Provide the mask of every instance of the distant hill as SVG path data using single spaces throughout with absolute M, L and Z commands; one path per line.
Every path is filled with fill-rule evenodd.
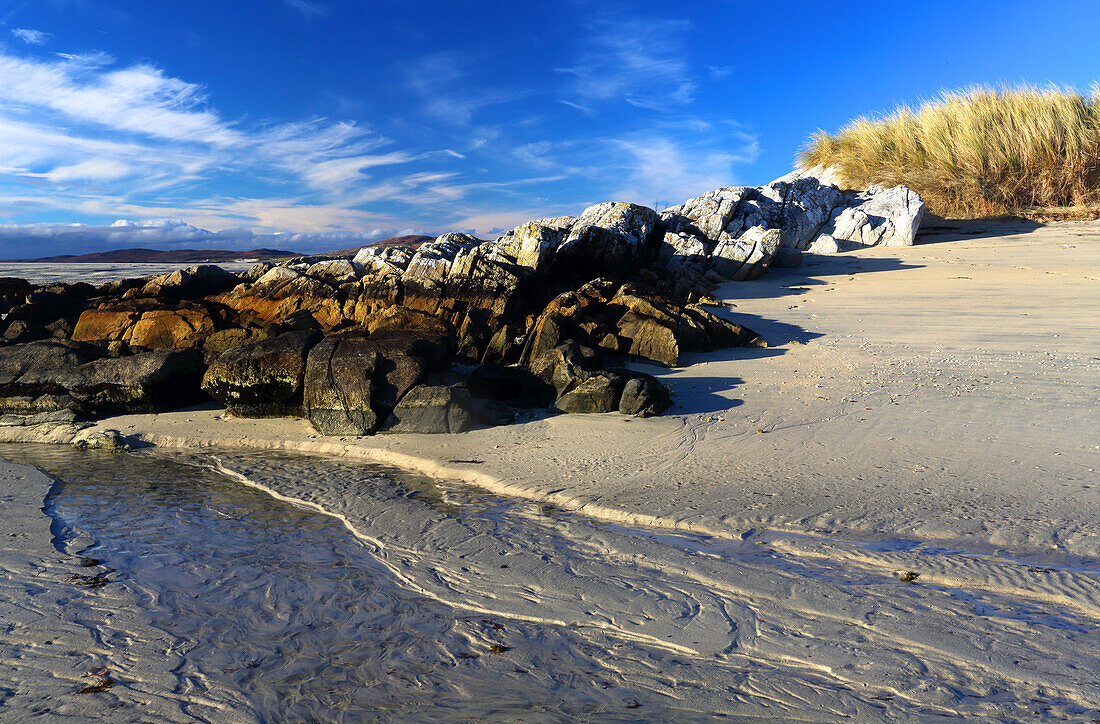
M 406 246 L 415 248 L 427 242 L 431 241 L 436 237 L 421 235 L 406 235 L 404 236 L 392 237 L 360 246 L 337 251 L 327 252 L 328 256 L 349 256 L 353 255 L 360 249 L 365 247 L 380 248 L 385 248 L 401 246 Z
M 212 250 L 193 249 L 159 250 L 132 248 L 89 253 L 80 255 L 61 255 L 30 259 L 10 259 L 4 261 L 46 263 L 186 263 L 242 261 L 256 259 L 268 259 L 301 256 L 295 252 L 265 248 L 246 251 Z

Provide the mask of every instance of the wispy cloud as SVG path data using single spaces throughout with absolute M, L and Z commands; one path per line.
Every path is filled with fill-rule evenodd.
M 49 33 L 38 30 L 23 28 L 16 28 L 11 31 L 16 38 L 30 45 L 43 45 L 53 36 Z
M 284 3 L 291 8 L 299 12 L 305 17 L 310 18 L 329 14 L 331 8 L 326 4 L 312 0 L 284 0 Z
M 539 92 L 535 89 L 494 88 L 475 81 L 470 70 L 471 60 L 451 52 L 439 52 L 421 58 L 408 64 L 406 71 L 407 84 L 422 100 L 425 113 L 433 118 L 455 126 L 472 127 L 478 114 L 484 109 L 522 99 Z M 495 131 L 481 126 L 480 131 L 495 135 Z
M 685 48 L 679 35 L 691 27 L 684 21 L 653 22 L 647 19 L 621 20 L 595 20 L 588 46 L 595 49 L 580 57 L 578 64 L 555 69 L 570 79 L 565 92 L 576 102 L 592 103 L 622 101 L 637 107 L 653 110 L 666 110 L 687 105 L 694 99 L 696 85 L 686 58 Z
M 315 118 L 295 122 L 249 126 L 226 119 L 209 104 L 203 87 L 170 76 L 150 65 L 116 67 L 112 58 L 100 55 L 58 55 L 51 59 L 22 57 L 0 49 L 0 164 L 8 183 L 0 182 L 0 218 L 6 210 L 9 219 L 28 208 L 56 208 L 84 214 L 110 214 L 112 209 L 132 208 L 134 216 L 175 214 L 219 228 L 235 225 L 272 229 L 325 230 L 402 222 L 351 208 L 364 189 L 379 182 L 371 177 L 373 170 L 427 160 L 462 157 L 451 149 L 415 152 L 393 148 L 393 141 L 352 123 Z M 290 198 L 247 201 L 227 198 L 179 202 L 194 195 L 185 188 L 236 175 L 247 188 L 265 184 L 295 191 Z
M 512 155 L 523 163 L 545 173 L 587 178 L 593 201 L 613 199 L 648 205 L 658 202 L 672 205 L 715 188 L 736 183 L 736 166 L 754 163 L 761 151 L 757 136 L 731 123 L 713 123 L 690 117 L 672 122 L 655 124 L 649 129 L 608 137 L 537 142 L 518 146 Z

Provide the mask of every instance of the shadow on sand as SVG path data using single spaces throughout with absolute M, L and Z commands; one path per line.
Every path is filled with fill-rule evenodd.
M 1023 218 L 1005 218 L 999 219 L 950 220 L 937 220 L 933 223 L 922 224 L 915 239 L 915 245 L 936 244 L 966 240 L 1027 233 L 1043 226 L 1040 222 Z
M 824 336 L 818 332 L 795 324 L 740 311 L 737 306 L 738 300 L 747 300 L 790 297 L 792 301 L 861 274 L 897 271 L 924 266 L 896 258 L 871 258 L 855 255 L 807 255 L 802 265 L 794 269 L 769 268 L 760 279 L 748 282 L 730 282 L 716 290 L 716 296 L 730 301 L 729 307 L 707 307 L 713 314 L 753 330 L 769 344 L 768 348 L 748 347 L 728 348 L 712 352 L 684 355 L 676 371 L 635 363 L 629 367 L 656 375 L 669 386 L 675 405 L 665 414 L 682 415 L 719 413 L 741 405 L 743 401 L 730 394 L 745 382 L 742 377 L 699 377 L 676 373 L 706 362 L 728 362 L 775 357 L 786 354 L 792 344 L 804 344 Z

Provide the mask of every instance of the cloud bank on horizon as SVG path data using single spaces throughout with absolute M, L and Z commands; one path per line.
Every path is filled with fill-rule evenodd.
M 835 128 L 853 116 L 933 93 L 938 87 L 1019 77 L 1087 85 L 1091 78 L 1078 78 L 1087 44 L 1043 30 L 1044 14 L 1024 3 L 1005 2 L 999 37 L 954 44 L 950 35 L 971 11 L 946 3 L 928 10 L 924 23 L 939 23 L 944 44 L 921 48 L 899 42 L 921 27 L 900 27 L 878 4 L 861 10 L 861 21 L 881 28 L 857 49 L 824 43 L 830 27 L 843 28 L 843 14 L 808 2 L 770 9 L 721 0 L 680 8 L 639 0 L 593 5 L 578 0 L 544 7 L 493 0 L 412 4 L 386 0 L 239 0 L 230 10 L 209 0 L 194 0 L 184 11 L 136 0 L 22 2 L 0 0 L 0 21 L 8 30 L 0 45 L 0 258 L 39 256 L 127 246 L 247 248 L 274 246 L 317 252 L 395 235 L 462 230 L 490 237 L 530 218 L 578 212 L 588 204 L 611 199 L 667 206 L 721 185 L 765 182 L 789 170 L 796 148 L 818 127 Z M 1026 28 L 1030 44 L 995 53 L 1000 43 Z M 1061 11 L 1100 16 L 1091 5 L 1070 0 Z M 909 64 L 866 64 L 887 50 Z M 1063 36 L 1089 24 L 1058 25 Z

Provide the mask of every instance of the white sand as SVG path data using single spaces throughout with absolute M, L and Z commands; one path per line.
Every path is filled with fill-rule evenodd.
M 661 419 L 639 420 L 613 415 L 536 417 L 520 424 L 459 435 L 321 439 L 303 420 L 234 420 L 213 409 L 115 418 L 99 424 L 165 447 L 281 448 L 361 457 L 583 512 L 596 518 L 754 541 L 778 563 L 684 554 L 682 547 L 625 541 L 613 531 L 585 542 L 593 554 L 635 563 L 642 597 L 632 597 L 599 569 L 573 586 L 533 558 L 500 574 L 492 547 L 456 534 L 435 548 L 399 536 L 378 542 L 381 557 L 415 589 L 450 603 L 534 620 L 597 621 L 637 640 L 661 640 L 690 656 L 728 655 L 745 663 L 744 686 L 788 716 L 872 716 L 840 692 L 876 692 L 895 717 L 922 718 L 959 712 L 985 716 L 1079 716 L 1098 707 L 1100 584 L 1100 557 L 1100 303 L 1100 231 L 1095 224 L 1067 224 L 1026 232 L 1009 227 L 902 249 L 877 249 L 831 258 L 810 258 L 800 270 L 773 270 L 760 281 L 726 286 L 731 316 L 765 335 L 773 348 L 725 351 L 686 360 L 688 367 L 657 372 L 670 386 L 678 405 Z M 356 508 L 353 494 L 287 481 L 268 485 L 275 493 L 338 514 L 356 531 L 371 528 L 370 511 Z M 33 438 L 40 431 L 0 429 L 0 435 Z M 901 584 L 894 571 L 919 572 L 917 582 Z M 738 712 L 766 716 L 757 699 Z M 891 541 L 896 544 L 863 546 L 860 540 Z

